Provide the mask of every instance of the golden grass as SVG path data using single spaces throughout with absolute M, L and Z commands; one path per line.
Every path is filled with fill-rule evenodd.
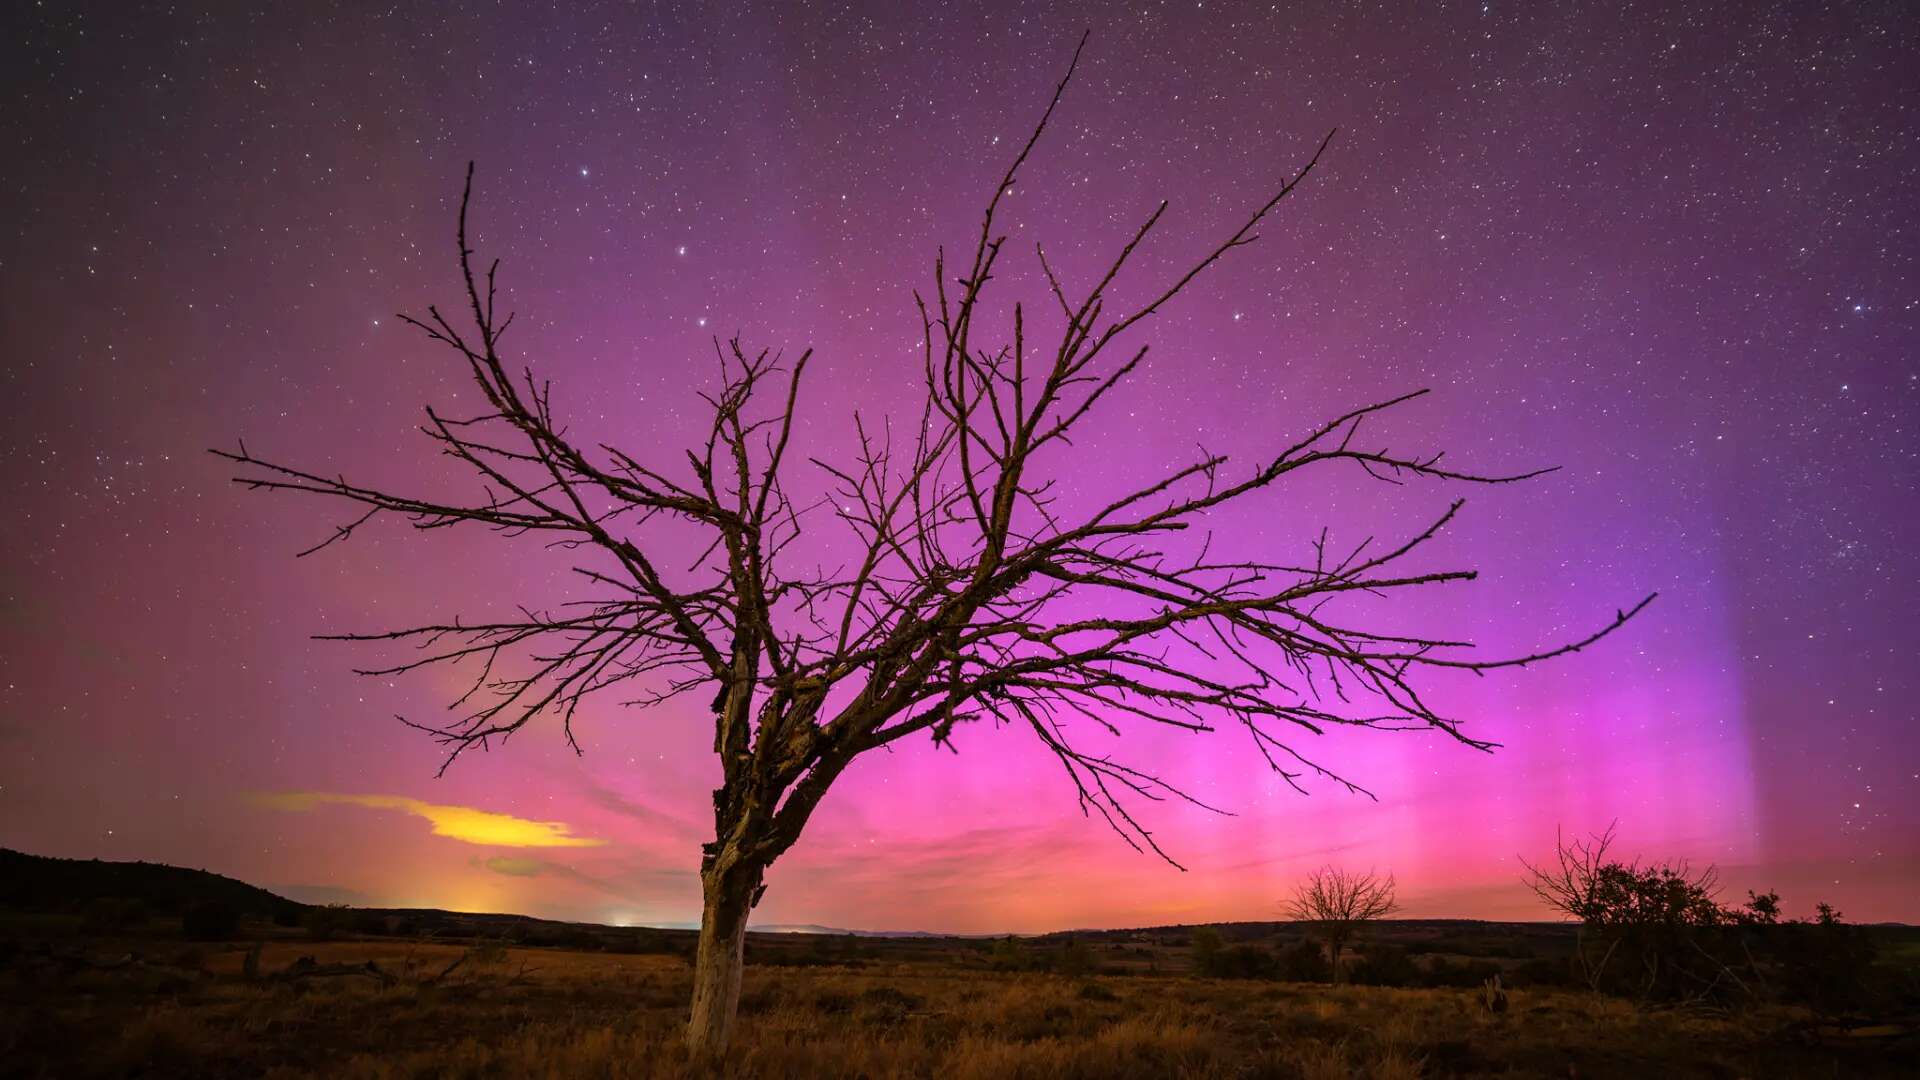
M 691 981 L 685 963 L 673 957 L 512 949 L 496 964 L 464 966 L 440 984 L 422 984 L 461 953 L 459 946 L 374 942 L 292 943 L 266 945 L 260 970 L 276 972 L 304 954 L 325 963 L 373 961 L 401 978 L 393 986 L 354 976 L 284 982 L 243 980 L 241 947 L 210 947 L 180 966 L 157 960 L 137 972 L 80 972 L 28 986 L 17 972 L 0 974 L 0 1062 L 26 1076 L 320 1075 L 375 1078 L 797 1076 L 1005 1078 L 1109 1077 L 1128 1078 L 1519 1076 L 1897 1076 L 1912 1065 L 1857 1055 L 1845 1058 L 1782 1035 L 1784 1016 L 1705 1017 L 1639 1012 L 1619 1002 L 1571 993 L 1516 992 L 1508 1015 L 1487 1014 L 1470 991 L 1327 987 L 1150 976 L 1081 978 L 976 972 L 923 963 L 847 968 L 749 968 L 736 1044 L 720 1068 L 689 1062 L 678 1038 Z

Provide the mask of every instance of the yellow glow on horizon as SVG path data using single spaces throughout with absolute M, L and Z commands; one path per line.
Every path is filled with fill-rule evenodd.
M 406 796 L 312 792 L 261 793 L 251 798 L 256 804 L 272 809 L 291 812 L 308 812 L 327 804 L 349 805 L 372 809 L 400 811 L 430 821 L 433 834 L 475 845 L 509 847 L 590 847 L 606 845 L 606 840 L 572 835 L 571 827 L 562 822 L 536 821 L 465 806 L 434 804 Z

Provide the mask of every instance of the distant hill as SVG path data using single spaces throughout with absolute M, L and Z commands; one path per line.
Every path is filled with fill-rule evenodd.
M 294 916 L 312 907 L 223 875 L 154 863 L 49 858 L 0 848 L 0 907 L 38 911 L 77 911 L 94 898 L 138 899 L 154 911 L 176 913 L 195 903 L 218 900 L 242 913 L 261 917 Z M 354 908 L 358 928 L 375 934 L 383 921 L 418 932 L 457 936 L 498 936 L 579 946 L 612 933 L 617 939 L 668 940 L 698 929 L 698 923 L 669 926 L 617 928 L 504 913 L 449 912 L 431 909 Z M 1391 938 L 1462 937 L 1571 939 L 1573 927 L 1566 924 L 1500 924 L 1458 919 L 1383 922 L 1375 931 Z M 755 934 L 797 938 L 820 936 L 872 939 L 935 940 L 1005 936 L 978 934 L 948 934 L 911 930 L 868 931 L 809 924 L 761 924 L 750 927 Z M 1191 927 L 1177 925 L 1123 929 L 1082 929 L 1030 936 L 1042 941 L 1076 938 L 1093 941 L 1184 940 Z M 1287 928 L 1282 923 L 1213 924 L 1232 940 L 1264 939 Z
M 39 912 L 78 912 L 95 899 L 139 900 L 151 911 L 178 914 L 197 904 L 216 900 L 240 913 L 298 926 L 303 913 L 315 908 L 220 874 L 155 863 L 52 858 L 0 848 L 0 908 Z M 649 950 L 668 947 L 698 930 L 698 923 L 629 927 L 559 921 L 517 914 L 357 907 L 351 927 L 362 933 L 505 937 L 533 943 Z M 1568 923 L 1417 919 L 1379 921 L 1370 932 L 1375 939 L 1417 947 L 1443 942 L 1469 955 L 1505 956 L 1516 946 L 1554 953 L 1570 946 L 1577 928 Z M 870 931 L 809 924 L 755 924 L 750 931 L 765 938 L 851 937 L 925 943 L 1010 936 L 1004 934 L 946 933 L 911 930 Z M 1194 924 L 1149 927 L 1071 930 L 1018 936 L 1044 943 L 1071 939 L 1114 944 L 1149 942 L 1184 944 Z M 1206 923 L 1230 941 L 1254 941 L 1300 932 L 1296 925 L 1277 922 Z M 1892 930 L 1911 930 L 1903 923 L 1874 924 Z
M 138 900 L 154 911 L 177 913 L 199 903 L 219 902 L 240 913 L 265 917 L 299 913 L 306 906 L 255 886 L 211 872 L 143 862 L 117 862 L 46 857 L 0 848 L 0 907 L 33 911 L 73 911 L 98 898 Z

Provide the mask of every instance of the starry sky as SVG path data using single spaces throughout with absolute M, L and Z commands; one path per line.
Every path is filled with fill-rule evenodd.
M 566 557 L 484 533 L 415 534 L 396 521 L 296 562 L 336 521 L 319 503 L 239 492 L 206 448 L 231 445 L 398 488 L 453 494 L 459 482 L 414 430 L 424 404 L 472 405 L 464 371 L 394 317 L 458 298 L 451 234 L 462 169 L 477 161 L 476 232 L 520 314 L 516 357 L 549 378 L 572 430 L 672 463 L 699 425 L 715 333 L 815 354 L 799 438 L 809 453 L 848 454 L 852 418 L 914 407 L 920 330 L 911 302 L 939 244 L 960 247 L 1084 29 L 1094 31 L 1080 74 L 1008 206 L 1006 298 L 1036 299 L 1035 240 L 1081 285 L 1162 196 L 1173 205 L 1125 287 L 1135 296 L 1214 245 L 1336 126 L 1330 154 L 1252 246 L 1203 279 L 1151 326 L 1152 357 L 1059 465 L 1067 492 L 1120 495 L 1202 444 L 1245 461 L 1349 407 L 1424 386 L 1435 392 L 1381 426 L 1397 445 L 1492 470 L 1561 466 L 1520 489 L 1388 488 L 1345 473 L 1290 486 L 1215 518 L 1218 533 L 1249 551 L 1296 552 L 1323 526 L 1352 541 L 1470 499 L 1435 557 L 1484 574 L 1395 610 L 1393 618 L 1515 651 L 1574 637 L 1656 589 L 1661 600 L 1599 648 L 1539 669 L 1432 683 L 1436 699 L 1501 748 L 1491 756 L 1423 735 L 1331 734 L 1312 748 L 1379 794 L 1290 793 L 1231 740 L 1144 732 L 1128 745 L 1231 816 L 1156 806 L 1151 826 L 1188 873 L 1136 854 L 1076 808 L 1053 763 L 1025 732 L 965 731 L 956 757 L 919 743 L 859 760 L 769 878 L 762 923 L 989 932 L 1273 917 L 1298 874 L 1327 861 L 1394 872 L 1410 915 L 1539 918 L 1516 861 L 1617 820 L 1623 851 L 1719 864 L 1730 893 L 1777 887 L 1793 914 L 1829 899 L 1851 918 L 1920 920 L 1920 274 L 1918 21 L 1906 4 L 965 4 L 171 5 L 41 2 L 4 15 L 0 255 L 0 844 L 49 855 L 156 860 L 220 871 L 306 899 L 510 911 L 595 921 L 676 924 L 698 919 L 697 861 L 718 769 L 698 701 L 641 712 L 605 700 L 582 713 L 578 758 L 550 724 L 434 778 L 441 752 L 394 715 L 431 715 L 461 688 L 454 673 L 356 678 L 382 656 L 309 636 L 567 599 Z

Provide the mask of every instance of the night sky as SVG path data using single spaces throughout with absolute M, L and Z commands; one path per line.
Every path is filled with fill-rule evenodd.
M 0 844 L 42 854 L 162 861 L 219 871 L 305 898 L 668 924 L 698 919 L 697 846 L 711 827 L 712 729 L 696 699 L 644 713 L 602 700 L 580 718 L 581 758 L 550 723 L 434 778 L 441 751 L 394 715 L 432 717 L 462 687 L 453 671 L 376 681 L 350 673 L 394 655 L 309 637 L 567 599 L 566 557 L 480 532 L 417 535 L 396 520 L 296 562 L 340 517 L 319 502 L 240 492 L 207 447 L 232 447 L 425 493 L 466 491 L 414 429 L 424 404 L 473 405 L 464 369 L 394 317 L 458 298 L 451 227 L 465 165 L 477 161 L 476 230 L 483 253 L 501 255 L 518 343 L 574 431 L 671 465 L 701 422 L 715 333 L 814 356 L 800 437 L 806 453 L 846 457 L 855 407 L 874 417 L 916 405 L 919 326 L 909 291 L 927 282 L 936 245 L 968 246 L 985 199 L 1089 26 L 1083 69 L 1009 203 L 1004 300 L 1038 301 L 1034 240 L 1081 286 L 1162 196 L 1173 206 L 1125 288 L 1134 298 L 1216 243 L 1336 126 L 1330 155 L 1251 246 L 1203 279 L 1144 334 L 1155 352 L 1056 470 L 1070 497 L 1118 496 L 1204 445 L 1245 462 L 1353 405 L 1432 386 L 1376 434 L 1489 471 L 1562 466 L 1519 489 L 1388 488 L 1346 471 L 1250 500 L 1212 523 L 1230 546 L 1297 554 L 1323 525 L 1350 541 L 1428 518 L 1457 493 L 1470 502 L 1434 558 L 1484 571 L 1392 615 L 1503 651 L 1557 644 L 1659 590 L 1647 613 L 1593 650 L 1543 668 L 1434 683 L 1436 699 L 1502 748 L 1491 756 L 1423 734 L 1344 733 L 1311 747 L 1380 795 L 1288 791 L 1233 739 L 1149 733 L 1125 745 L 1233 816 L 1162 806 L 1147 812 L 1183 875 L 1079 816 L 1054 763 L 1024 731 L 963 730 L 957 758 L 922 743 L 860 759 L 769 879 L 763 922 L 990 932 L 1272 917 L 1300 871 L 1329 861 L 1395 872 L 1410 915 L 1546 918 L 1518 882 L 1518 860 L 1617 819 L 1624 852 L 1719 863 L 1731 896 L 1777 887 L 1794 915 L 1830 899 L 1850 918 L 1920 920 L 1920 229 L 1920 21 L 1906 4 L 1254 5 L 797 5 L 355 5 L 81 5 L 9 4 L 0 71 L 0 329 Z

